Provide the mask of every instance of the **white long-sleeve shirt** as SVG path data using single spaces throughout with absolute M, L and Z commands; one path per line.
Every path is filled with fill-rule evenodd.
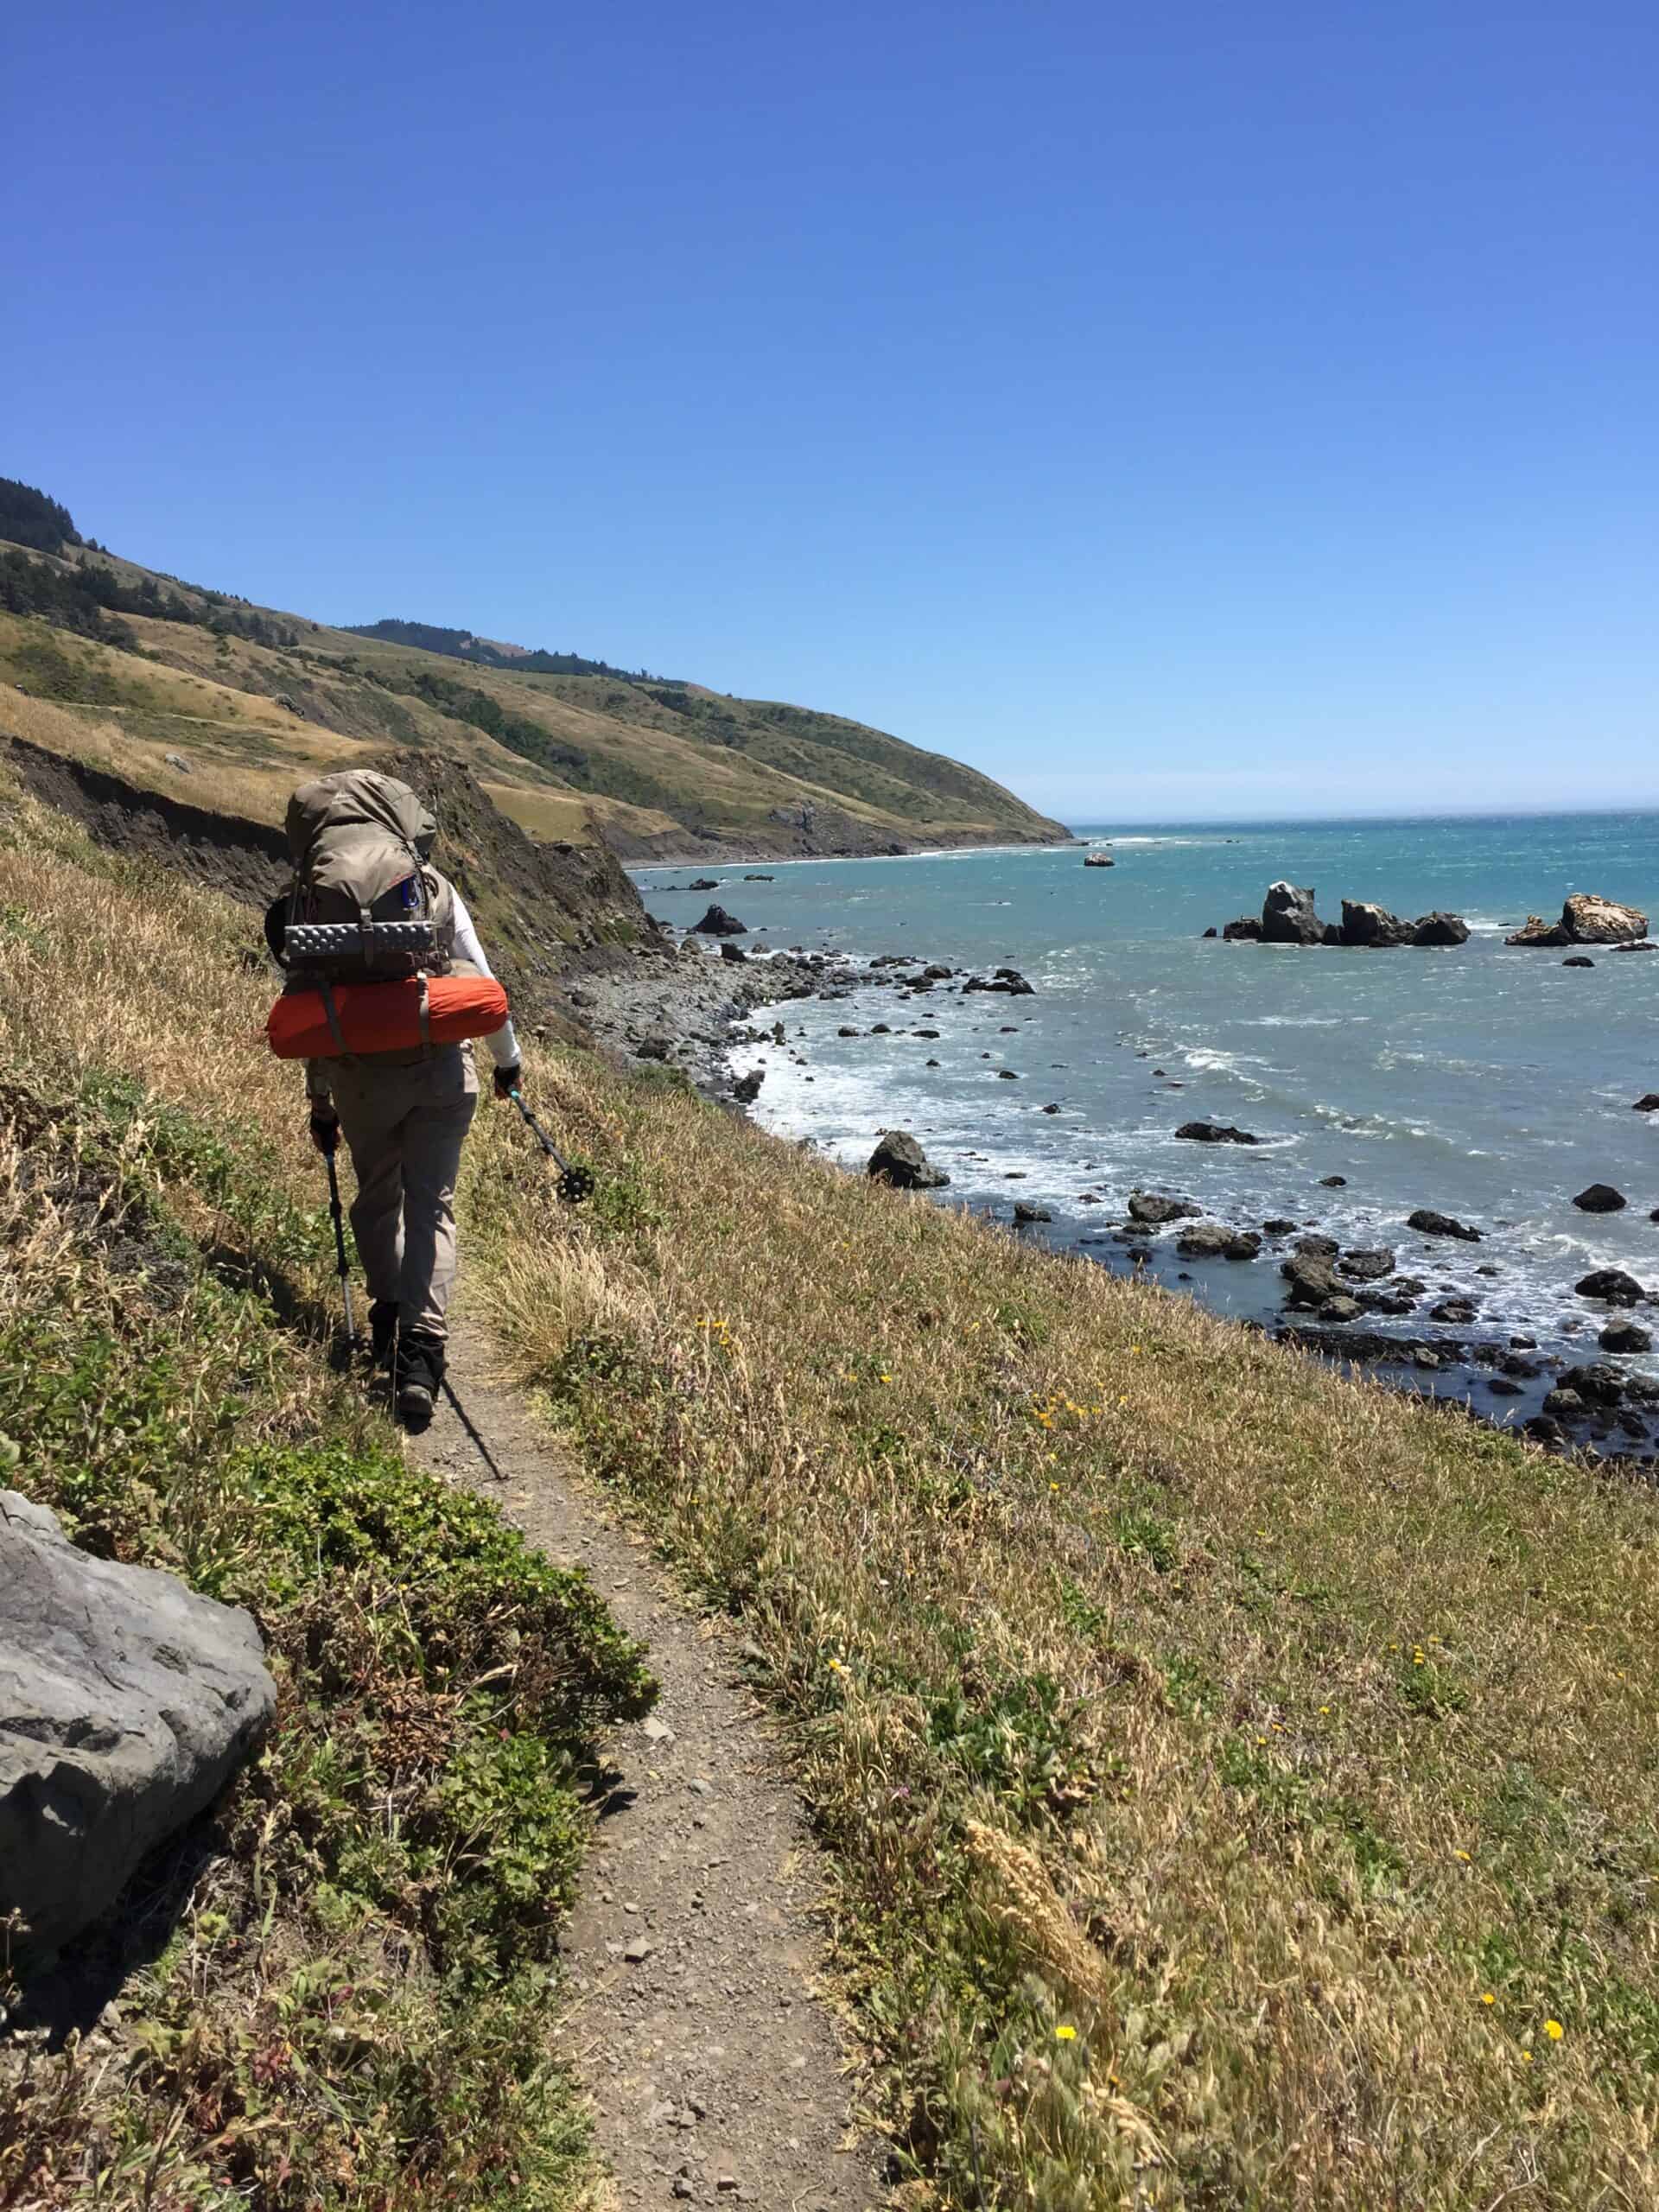
M 493 979 L 493 971 L 486 957 L 469 912 L 458 892 L 454 893 L 454 956 L 477 969 L 482 976 Z M 511 1016 L 501 1027 L 486 1039 L 497 1068 L 510 1067 L 519 1061 L 521 1055 Z
M 453 957 L 475 969 L 481 976 L 494 979 L 469 912 L 458 892 L 451 887 L 454 901 L 454 926 Z M 514 1066 L 522 1058 L 511 1015 L 499 1029 L 485 1039 L 498 1070 Z M 307 1090 L 311 1098 L 331 1097 L 330 1062 L 312 1059 L 307 1063 Z

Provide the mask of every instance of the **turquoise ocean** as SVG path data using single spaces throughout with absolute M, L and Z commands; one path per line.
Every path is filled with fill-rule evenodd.
M 755 1118 L 859 1167 L 883 1128 L 910 1128 L 953 1179 L 944 1198 L 1006 1217 L 1017 1198 L 1051 1210 L 1046 1238 L 1117 1268 L 1127 1262 L 1107 1232 L 1133 1190 L 1171 1192 L 1241 1227 L 1289 1217 L 1352 1244 L 1393 1246 L 1404 1269 L 1478 1299 L 1482 1332 L 1526 1332 L 1567 1347 L 1605 1317 L 1573 1295 L 1577 1276 L 1611 1264 L 1659 1286 L 1659 1116 L 1631 1110 L 1659 1083 L 1659 956 L 1588 947 L 1593 969 L 1566 969 L 1561 951 L 1505 948 L 1505 932 L 1584 890 L 1635 905 L 1659 923 L 1659 814 L 1078 829 L 1083 839 L 1109 842 L 1113 868 L 1085 868 L 1077 849 L 1013 849 L 859 861 L 682 866 L 636 872 L 649 910 L 683 929 L 711 895 L 667 887 L 717 877 L 720 899 L 749 925 L 751 953 L 795 945 L 865 960 L 894 952 L 976 970 L 1015 967 L 1035 986 L 1034 997 L 867 990 L 780 1007 L 788 1043 L 739 1048 L 734 1067 L 766 1070 Z M 1276 878 L 1314 887 L 1324 918 L 1338 920 L 1344 895 L 1412 915 L 1442 907 L 1464 915 L 1473 934 L 1464 948 L 1368 952 L 1230 944 L 1202 932 L 1255 912 Z M 1222 1310 L 1255 1318 L 1277 1313 L 1281 1287 L 1271 1255 L 1252 1264 L 1179 1262 L 1163 1237 L 1154 1272 Z M 1424 1246 L 1402 1224 L 1421 1205 L 1454 1214 L 1483 1230 L 1480 1244 Z M 1175 1139 L 1178 1124 L 1196 1118 L 1242 1126 L 1262 1140 L 1254 1147 L 1205 1147 Z M 1572 1206 L 1573 1194 L 1599 1180 L 1626 1193 L 1626 1211 L 1591 1217 Z M 1380 1325 L 1421 1334 L 1421 1318 Z

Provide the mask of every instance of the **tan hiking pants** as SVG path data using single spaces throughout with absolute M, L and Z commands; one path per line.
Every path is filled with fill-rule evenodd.
M 327 1072 L 359 1188 L 349 1214 L 372 1299 L 397 1302 L 403 1330 L 446 1337 L 445 1311 L 456 1267 L 454 1195 L 462 1146 L 477 1105 L 478 1081 L 470 1046 L 435 1047 L 429 1058 L 409 1067 L 334 1064 Z

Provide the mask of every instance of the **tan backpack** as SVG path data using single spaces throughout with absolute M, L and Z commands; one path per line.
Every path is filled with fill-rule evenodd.
M 429 810 L 407 785 L 377 771 L 351 769 L 320 778 L 296 789 L 287 808 L 286 830 L 296 870 L 283 939 L 289 989 L 316 982 L 372 982 L 448 974 L 453 961 L 455 897 L 448 882 L 428 862 L 437 825 Z

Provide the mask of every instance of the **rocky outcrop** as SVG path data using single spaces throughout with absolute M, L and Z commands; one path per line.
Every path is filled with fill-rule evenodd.
M 1575 1284 L 1577 1295 L 1611 1305 L 1631 1306 L 1643 1301 L 1647 1295 L 1641 1284 L 1625 1271 L 1612 1267 L 1592 1271 Z
M 1102 854 L 1091 853 L 1085 855 L 1084 864 L 1085 868 L 1109 868 L 1114 867 L 1116 863 L 1113 856 Z
M 1262 1141 L 1258 1137 L 1235 1126 L 1196 1121 L 1181 1125 L 1175 1132 L 1177 1139 L 1209 1144 L 1232 1144 L 1253 1146 Z
M 1471 933 L 1468 924 L 1460 917 L 1439 909 L 1419 918 L 1412 927 L 1409 943 L 1417 947 L 1456 947 L 1467 942 Z
M 711 903 L 700 920 L 692 925 L 691 933 L 728 938 L 748 933 L 748 927 L 717 903 Z
M 23 1954 L 34 1962 L 50 1954 L 111 1905 L 147 1853 L 207 1807 L 260 1739 L 275 1711 L 276 1688 L 264 1666 L 260 1635 L 249 1614 L 199 1596 L 171 1574 L 94 1558 L 71 1545 L 53 1514 L 12 1491 L 0 1491 L 0 1916 L 20 1914 Z
M 1523 927 L 1507 937 L 1506 944 L 1516 947 L 1556 948 L 1587 944 L 1618 944 L 1644 939 L 1648 931 L 1648 917 L 1637 910 L 1595 894 L 1576 893 L 1566 899 L 1560 920 L 1553 924 L 1531 915 Z
M 884 1131 L 868 1164 L 867 1173 L 871 1178 L 903 1189 L 932 1189 L 948 1185 L 950 1175 L 928 1161 L 924 1149 L 914 1136 L 905 1131 Z
M 1019 996 L 1035 995 L 1034 988 L 1020 972 L 1010 967 L 1001 967 L 995 969 L 992 977 L 971 976 L 962 987 L 964 994 L 988 993 Z
M 1572 1202 L 1574 1207 L 1585 1212 L 1600 1214 L 1615 1212 L 1625 1209 L 1628 1204 L 1626 1198 L 1613 1186 L 1602 1183 L 1594 1183 L 1573 1197 Z
M 1407 1226 L 1425 1236 L 1440 1236 L 1466 1241 L 1480 1241 L 1483 1234 L 1480 1230 L 1435 1210 L 1425 1208 L 1415 1211 L 1408 1217 Z
M 1411 940 L 1412 925 L 1382 906 L 1370 902 L 1351 901 L 1344 898 L 1342 902 L 1341 943 L 1350 947 L 1391 947 L 1407 944 Z
M 1196 1219 L 1201 1216 L 1202 1209 L 1192 1201 L 1161 1194 L 1135 1192 L 1128 1201 L 1128 1212 L 1133 1221 L 1146 1226 L 1161 1226 L 1179 1219 Z
M 1257 1257 L 1262 1246 L 1260 1235 L 1252 1231 L 1240 1231 L 1220 1223 L 1199 1220 L 1182 1230 L 1177 1239 L 1177 1249 L 1183 1256 L 1198 1258 L 1221 1257 L 1234 1261 L 1247 1261 Z
M 1260 918 L 1246 916 L 1225 925 L 1221 933 L 1226 940 L 1376 950 L 1413 946 L 1456 946 L 1466 942 L 1471 932 L 1461 917 L 1439 910 L 1410 921 L 1373 902 L 1343 899 L 1340 924 L 1322 924 L 1315 910 L 1314 892 L 1280 881 L 1269 887 Z
M 1325 930 L 1315 911 L 1313 889 L 1294 887 L 1282 880 L 1270 886 L 1264 900 L 1261 925 L 1261 940 L 1265 943 L 1306 945 L 1320 944 L 1325 939 Z

